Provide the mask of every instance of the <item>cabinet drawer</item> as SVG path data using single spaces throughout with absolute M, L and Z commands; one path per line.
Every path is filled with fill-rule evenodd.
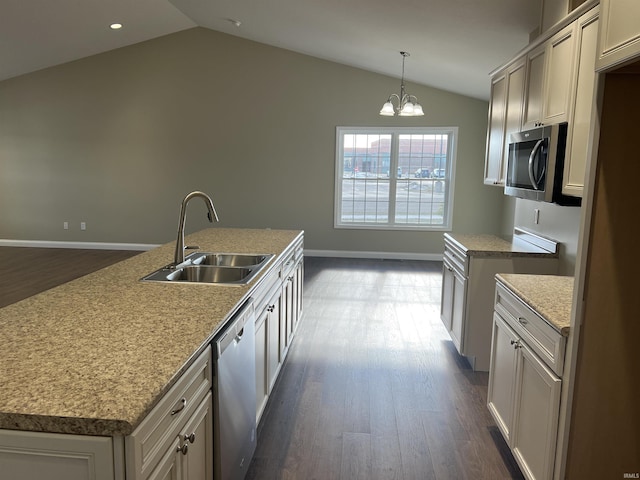
M 456 270 L 459 275 L 466 277 L 468 276 L 468 264 L 469 264 L 467 255 L 461 250 L 451 243 L 447 241 L 446 236 L 445 239 L 444 259 Z
M 566 339 L 552 327 L 540 316 L 502 285 L 497 283 L 496 292 L 495 309 L 515 331 L 544 362 L 551 369 L 558 375 L 562 376 Z
M 212 382 L 211 363 L 211 346 L 204 351 L 178 380 L 174 386 L 168 391 L 130 436 L 126 437 L 127 461 L 127 476 L 131 475 L 135 478 L 146 478 L 149 473 L 156 465 L 187 420 L 211 389 Z

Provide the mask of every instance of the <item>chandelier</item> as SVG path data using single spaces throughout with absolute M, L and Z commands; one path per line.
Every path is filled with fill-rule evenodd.
M 400 90 L 400 94 L 391 94 L 380 111 L 380 115 L 385 116 L 393 116 L 397 114 L 400 116 L 423 116 L 424 114 L 422 107 L 418 102 L 417 97 L 406 93 L 404 82 L 404 68 L 405 60 L 410 54 L 407 52 L 401 51 L 402 58 L 402 73 Z M 398 105 L 394 105 L 394 99 Z

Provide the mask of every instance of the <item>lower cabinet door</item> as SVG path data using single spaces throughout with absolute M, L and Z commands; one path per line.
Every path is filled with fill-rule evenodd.
M 451 323 L 453 307 L 454 281 L 453 267 L 445 260 L 443 262 L 442 296 L 441 294 L 441 319 L 447 331 L 451 331 Z
M 179 438 L 180 444 L 180 453 L 181 465 L 180 480 L 191 480 L 208 479 L 213 478 L 213 435 L 212 412 L 212 395 L 210 392 L 193 414 L 185 426 L 181 431 Z
M 283 355 L 284 347 L 282 346 L 283 336 L 282 330 L 283 328 L 281 302 L 281 291 L 279 288 L 269 302 L 268 308 L 269 312 L 267 319 L 267 337 L 268 335 L 267 356 L 268 387 L 269 393 L 274 385 L 282 362 L 284 358 Z
M 455 346 L 460 354 L 465 354 L 464 333 L 464 326 L 466 311 L 466 292 L 467 280 L 457 272 L 454 272 L 453 305 L 451 319 L 450 335 Z
M 256 386 L 256 426 L 260 419 L 267 402 L 269 393 L 269 382 L 267 365 L 268 361 L 268 335 L 267 326 L 269 313 L 266 306 L 256 320 L 256 332 L 255 345 L 256 349 L 255 356 Z
M 515 457 L 526 477 L 531 480 L 551 479 L 553 475 L 561 388 L 561 380 L 550 370 L 543 363 L 523 342 L 518 349 L 519 354 L 518 371 L 516 389 L 514 422 L 511 441 L 511 447 Z
M 147 480 L 181 480 L 180 447 L 180 443 L 177 437 L 162 457 L 154 469 L 147 478 Z
M 508 444 L 510 444 L 513 418 L 516 373 L 518 337 L 499 315 L 494 313 L 494 319 L 491 352 L 491 361 L 489 375 L 488 396 L 487 405 L 496 423 Z

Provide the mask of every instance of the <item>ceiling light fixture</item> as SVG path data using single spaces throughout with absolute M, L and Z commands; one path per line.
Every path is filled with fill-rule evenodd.
M 418 102 L 417 97 L 406 93 L 404 82 L 404 68 L 405 60 L 410 54 L 407 52 L 402 51 L 399 53 L 403 56 L 402 65 L 402 72 L 400 94 L 392 94 L 384 104 L 379 114 L 383 116 L 393 116 L 397 114 L 400 116 L 423 116 L 424 114 L 422 107 Z M 393 99 L 397 100 L 398 105 L 394 106 Z
M 122 24 L 118 23 L 112 23 L 110 26 L 111 29 L 114 30 L 118 30 L 122 28 L 123 26 Z

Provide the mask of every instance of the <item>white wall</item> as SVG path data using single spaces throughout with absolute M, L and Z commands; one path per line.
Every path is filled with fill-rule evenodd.
M 566 207 L 553 204 L 509 197 L 505 197 L 504 208 L 500 233 L 504 236 L 512 235 L 514 226 L 521 227 L 560 242 L 560 256 L 559 275 L 574 275 L 581 218 L 581 207 Z M 540 210 L 538 225 L 534 221 L 534 209 Z

